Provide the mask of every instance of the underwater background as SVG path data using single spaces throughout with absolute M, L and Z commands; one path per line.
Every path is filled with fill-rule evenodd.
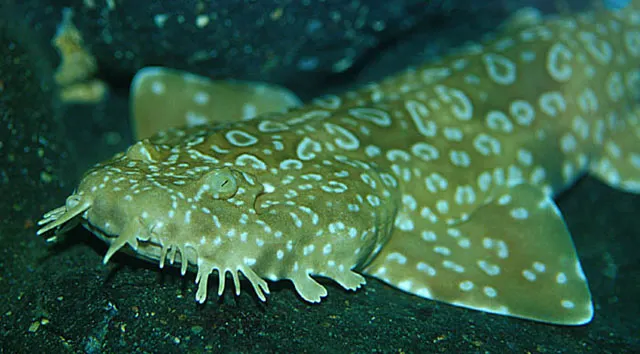
M 329 296 L 314 306 L 299 299 L 289 282 L 270 283 L 271 294 L 264 304 L 249 290 L 236 297 L 231 291 L 200 306 L 194 300 L 194 274 L 180 277 L 178 269 L 157 270 L 157 266 L 119 252 L 106 267 L 101 262 L 107 247 L 83 228 L 75 228 L 53 246 L 35 235 L 37 219 L 71 193 L 83 171 L 133 143 L 129 118 L 128 89 L 134 73 L 146 65 L 162 65 L 214 78 L 259 81 L 286 86 L 304 100 L 326 93 L 339 92 L 439 57 L 470 41 L 477 41 L 523 9 L 534 7 L 547 16 L 595 7 L 623 7 L 626 1 L 538 0 L 325 0 L 118 1 L 0 0 L 0 240 L 0 352 L 104 353 L 125 352 L 241 352 L 430 353 L 445 352 L 468 353 L 627 353 L 640 352 L 640 196 L 619 192 L 587 176 L 557 199 L 575 243 L 594 298 L 596 312 L 593 322 L 579 327 L 554 326 L 464 309 L 406 294 L 369 277 L 366 287 L 353 293 L 328 283 Z M 55 42 L 66 19 L 74 24 L 67 43 Z M 65 56 L 79 72 L 62 74 L 59 69 Z

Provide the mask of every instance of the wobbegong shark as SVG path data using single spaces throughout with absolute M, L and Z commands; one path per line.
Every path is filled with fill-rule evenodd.
M 640 194 L 640 123 L 638 103 L 640 76 L 640 7 L 637 2 L 620 10 L 602 10 L 546 19 L 526 26 L 510 26 L 494 37 L 438 60 L 342 94 L 324 96 L 283 113 L 261 114 L 251 119 L 167 129 L 139 142 L 89 170 L 63 206 L 44 214 L 38 234 L 60 233 L 80 222 L 109 245 L 104 262 L 124 247 L 143 259 L 180 266 L 183 276 L 190 268 L 196 272 L 196 301 L 206 302 L 210 274 L 218 274 L 217 295 L 222 295 L 229 275 L 239 295 L 241 273 L 260 299 L 264 301 L 269 293 L 268 281 L 290 280 L 301 299 L 316 303 L 328 294 L 321 278 L 328 278 L 349 291 L 363 287 L 366 277 L 375 278 L 409 294 L 475 310 L 560 325 L 581 325 L 592 321 L 594 308 L 588 283 L 568 229 L 553 198 L 587 173 L 619 191 Z M 161 96 L 168 91 L 151 89 L 165 84 L 161 70 L 144 77 L 152 93 L 181 104 L 173 113 L 185 117 L 197 109 L 198 100 L 181 94 L 206 95 L 206 84 L 195 90 L 181 90 L 172 97 Z M 145 114 L 144 103 L 137 102 L 137 114 Z

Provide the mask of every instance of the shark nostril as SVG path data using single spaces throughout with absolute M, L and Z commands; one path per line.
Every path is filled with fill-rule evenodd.
M 37 235 L 41 235 L 49 231 L 62 226 L 65 230 L 71 226 L 65 225 L 78 216 L 89 209 L 93 205 L 93 200 L 85 196 L 82 196 L 78 194 L 74 194 L 68 198 L 64 206 L 55 209 L 45 214 L 38 224 L 44 226 L 37 231 Z
M 65 204 L 67 208 L 67 209 L 71 209 L 78 205 L 80 202 L 80 196 L 75 194 L 68 197 Z

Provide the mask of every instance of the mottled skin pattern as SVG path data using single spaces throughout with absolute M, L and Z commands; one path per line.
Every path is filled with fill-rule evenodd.
M 636 106 L 640 53 L 640 13 L 628 8 L 623 13 L 588 14 L 549 21 L 529 28 L 511 28 L 498 39 L 468 48 L 462 53 L 337 97 L 323 97 L 296 111 L 241 122 L 168 131 L 142 141 L 89 171 L 65 205 L 45 215 L 39 234 L 58 227 L 79 216 L 85 225 L 111 245 L 104 261 L 128 243 L 138 255 L 161 262 L 180 262 L 185 273 L 189 262 L 197 267 L 197 301 L 205 302 L 210 272 L 230 273 L 239 292 L 239 272 L 246 276 L 261 299 L 269 292 L 266 280 L 290 279 L 303 299 L 317 303 L 328 291 L 309 275 L 324 276 L 353 291 L 366 282 L 361 274 L 373 276 L 412 294 L 470 308 L 557 324 L 582 324 L 590 321 L 594 311 L 589 290 L 568 231 L 551 197 L 589 171 L 613 187 L 636 193 L 640 191 L 639 125 Z M 225 277 L 221 277 L 217 293 L 223 293 Z

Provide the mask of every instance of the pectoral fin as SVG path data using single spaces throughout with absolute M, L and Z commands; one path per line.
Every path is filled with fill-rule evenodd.
M 432 228 L 414 233 L 396 233 L 370 266 L 365 269 L 365 273 L 406 291 L 423 297 L 477 310 L 557 324 L 578 325 L 589 322 L 593 315 L 593 306 L 589 289 L 568 230 L 554 202 L 537 187 L 523 184 L 511 187 L 506 187 L 475 210 L 467 220 L 456 225 L 435 224 Z

